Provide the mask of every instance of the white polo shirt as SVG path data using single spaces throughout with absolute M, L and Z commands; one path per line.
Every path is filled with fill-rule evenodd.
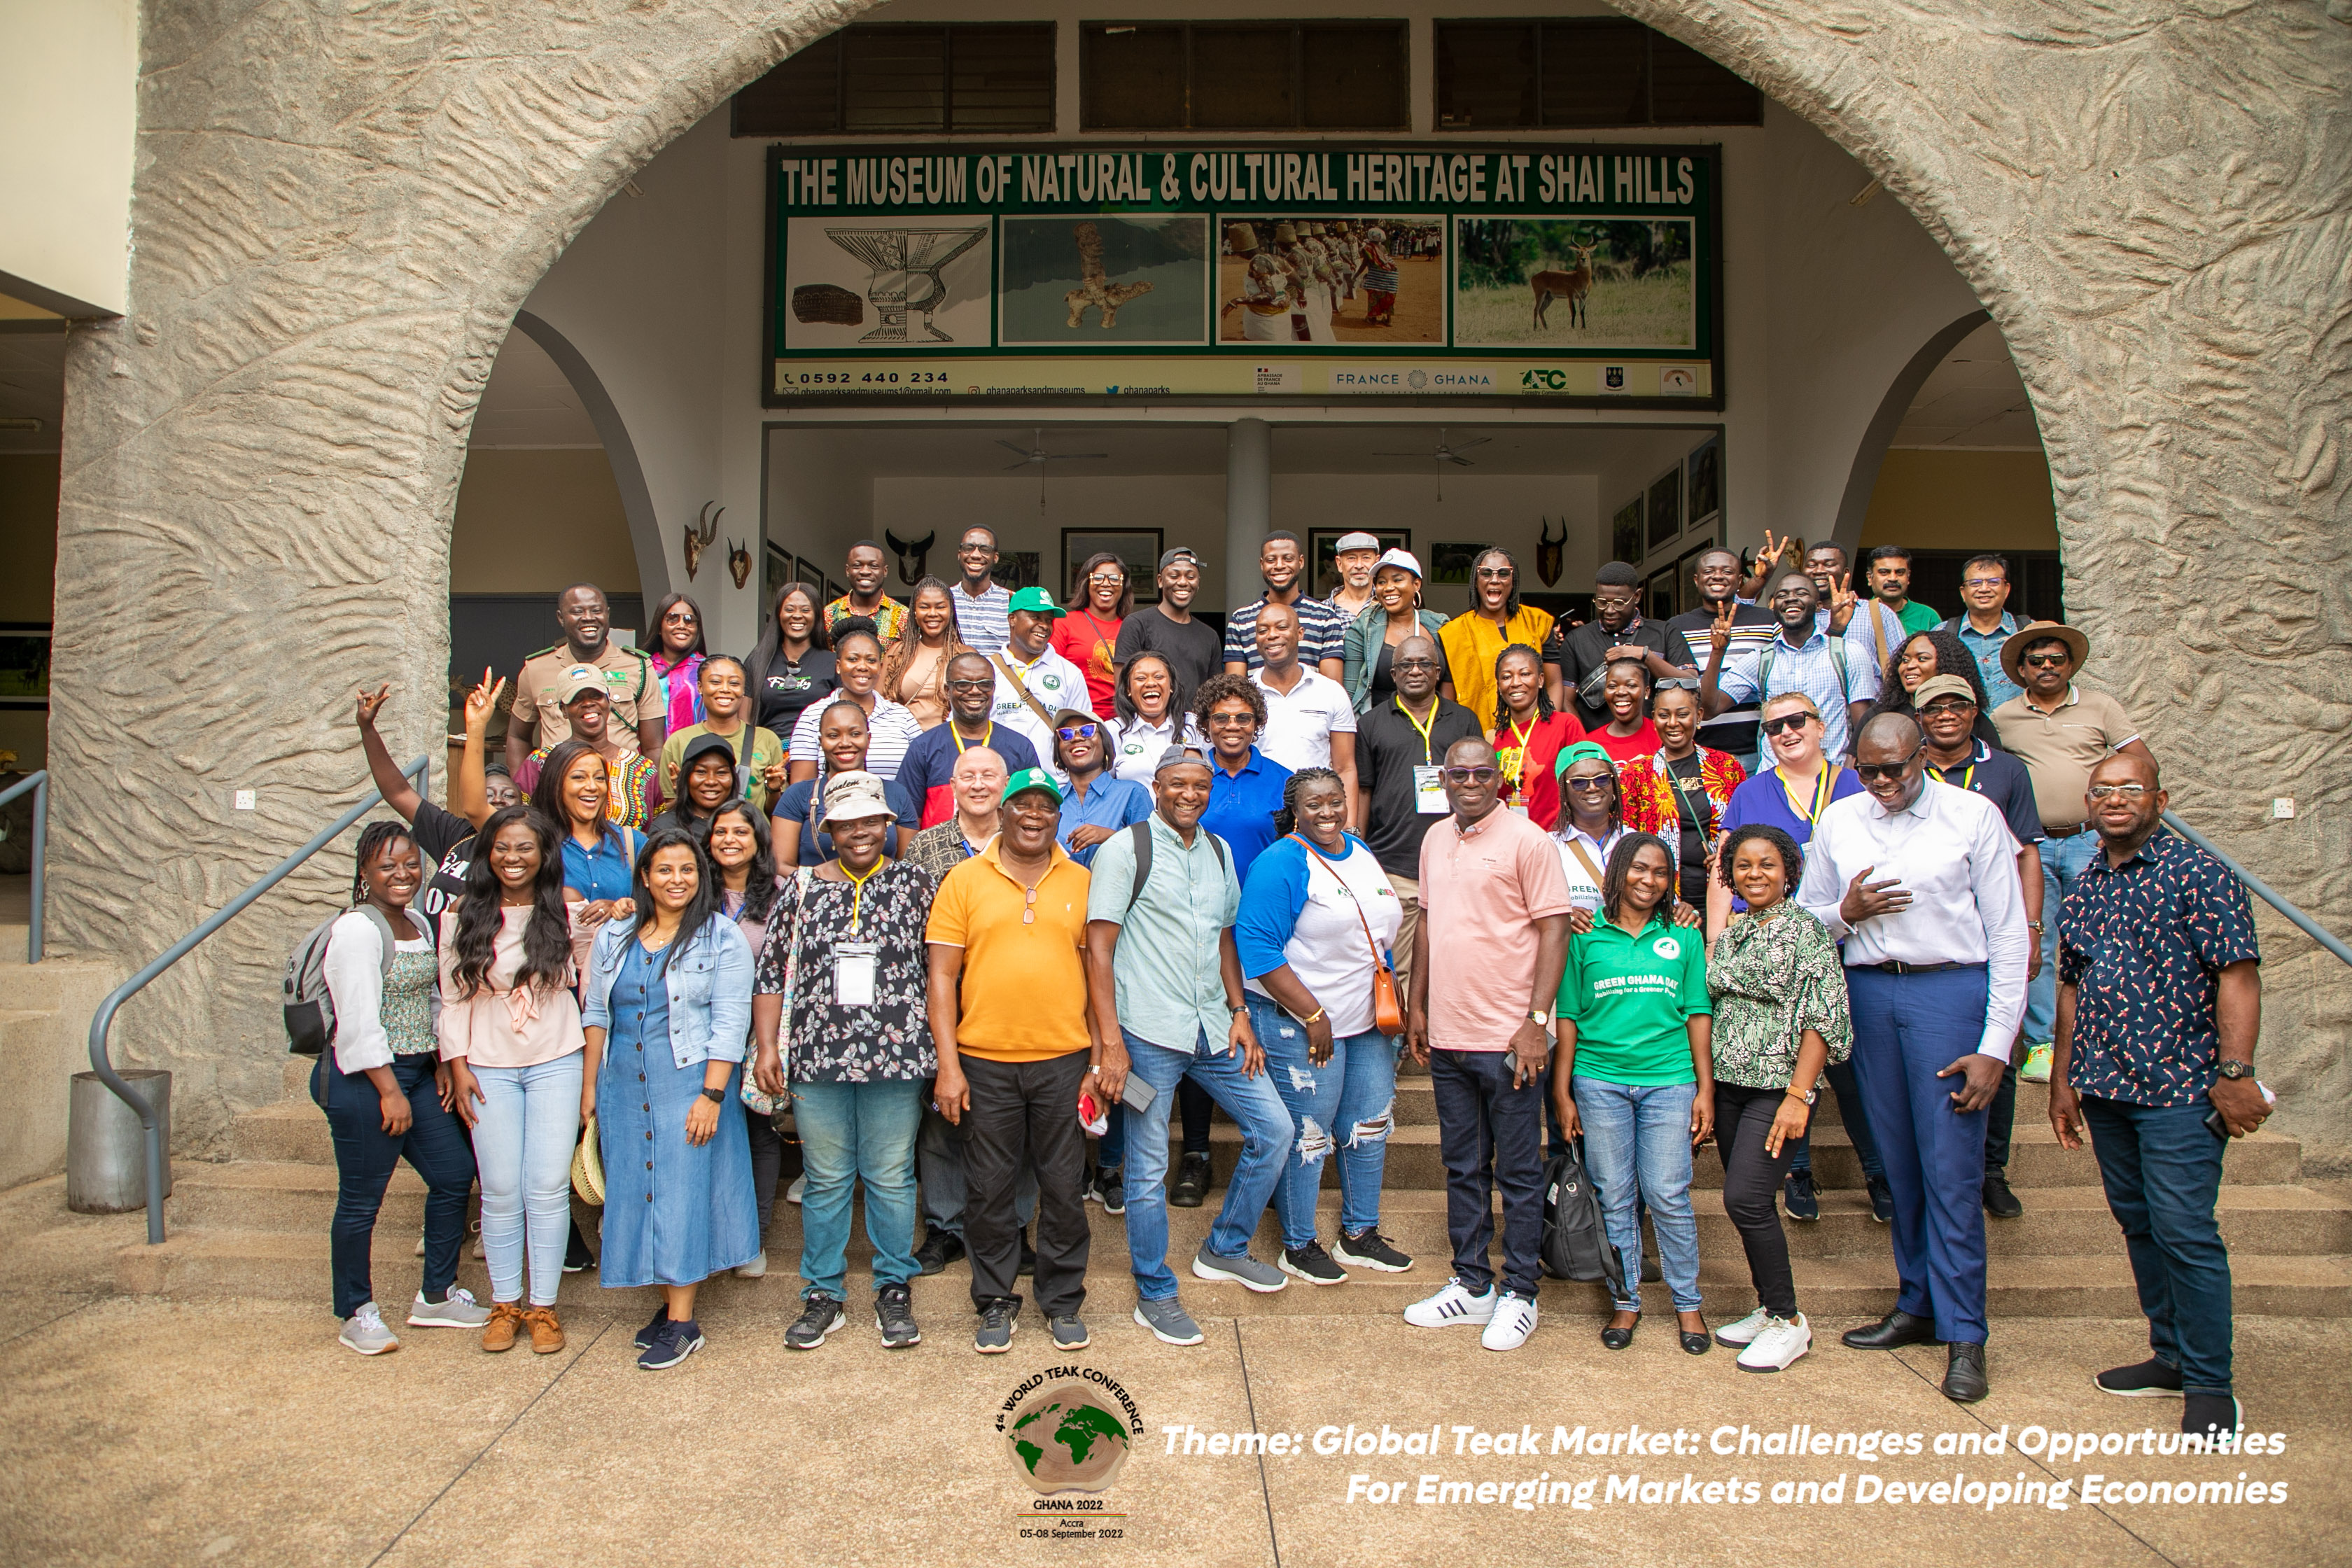
M 1301 664 L 1299 682 L 1286 694 L 1265 682 L 1263 667 L 1251 672 L 1250 680 L 1260 689 L 1269 714 L 1257 747 L 1263 755 L 1295 772 L 1308 767 L 1329 767 L 1331 760 L 1331 736 L 1336 733 L 1354 734 L 1357 725 L 1353 705 L 1341 684 Z

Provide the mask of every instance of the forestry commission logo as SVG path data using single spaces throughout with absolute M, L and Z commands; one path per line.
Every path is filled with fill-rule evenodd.
M 1133 1436 L 1142 1430 L 1139 1408 L 1119 1384 L 1096 1368 L 1073 1365 L 1050 1367 L 1024 1380 L 1002 1402 L 994 1423 L 1024 1479 L 1041 1497 L 1062 1492 L 1098 1493 L 1108 1489 L 1130 1454 Z

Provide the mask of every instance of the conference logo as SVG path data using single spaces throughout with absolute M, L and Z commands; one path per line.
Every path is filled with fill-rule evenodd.
M 1024 1380 L 1000 1405 L 994 1425 L 1010 1458 L 1031 1489 L 1041 1497 L 1070 1492 L 1100 1493 L 1109 1489 L 1131 1453 L 1134 1436 L 1141 1431 L 1141 1418 L 1135 1402 L 1118 1383 L 1096 1368 L 1068 1365 L 1048 1368 Z

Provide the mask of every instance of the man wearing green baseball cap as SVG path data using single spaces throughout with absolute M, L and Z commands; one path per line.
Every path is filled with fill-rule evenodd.
M 1092 711 L 1084 673 L 1049 645 L 1055 623 L 1066 614 L 1045 587 L 1028 587 L 1014 592 L 1008 604 L 1008 640 L 1003 648 L 988 656 L 997 679 L 992 721 L 1020 733 L 1032 743 L 1039 758 L 1051 760 L 1055 754 L 1055 713 L 1066 707 Z M 1048 767 L 1059 794 L 1067 794 L 1067 777 L 1049 760 Z

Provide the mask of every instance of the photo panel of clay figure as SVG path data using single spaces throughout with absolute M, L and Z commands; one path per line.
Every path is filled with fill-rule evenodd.
M 995 266 L 991 221 L 987 216 L 948 216 L 915 219 L 793 217 L 787 222 L 783 344 L 786 352 L 918 352 L 992 347 L 992 286 Z
M 1445 218 L 1436 216 L 1294 216 L 1223 214 L 1218 218 L 1217 339 L 1221 343 L 1443 344 L 1445 341 Z
M 1692 218 L 1544 217 L 1457 217 L 1454 292 L 1454 343 L 1459 346 L 1583 349 L 1696 349 L 1698 291 Z
M 1198 346 L 1209 342 L 1209 217 L 1202 213 L 1006 216 L 1000 222 L 999 344 L 1009 347 Z

